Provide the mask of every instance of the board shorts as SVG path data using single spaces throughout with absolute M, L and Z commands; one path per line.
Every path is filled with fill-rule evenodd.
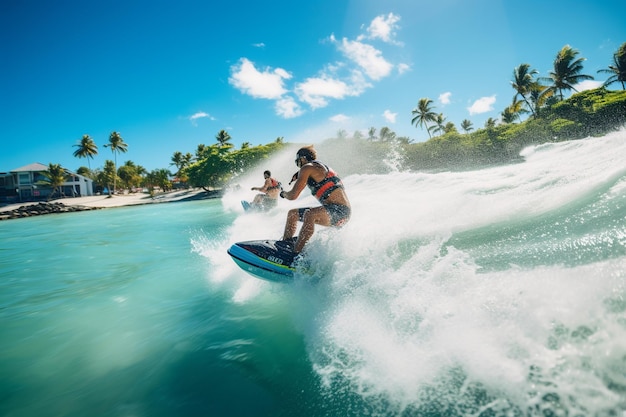
M 272 198 L 267 195 L 264 195 L 261 203 L 264 209 L 269 209 L 273 208 L 277 206 L 277 198 Z
M 347 206 L 340 204 L 326 204 L 321 207 L 324 207 L 329 215 L 330 221 L 331 226 L 336 227 L 341 227 L 350 220 L 351 212 L 351 208 Z M 299 219 L 301 221 L 303 221 L 304 213 L 312 207 L 307 207 L 298 209 Z

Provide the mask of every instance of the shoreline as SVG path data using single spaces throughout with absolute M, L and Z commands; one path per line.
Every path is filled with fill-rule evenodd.
M 0 207 L 0 215 L 8 213 L 24 207 L 33 206 L 37 205 L 41 203 L 60 204 L 67 207 L 90 209 L 99 209 L 121 207 L 150 204 L 155 204 L 220 198 L 223 195 L 221 190 L 207 191 L 200 189 L 173 191 L 159 194 L 152 197 L 150 195 L 142 193 L 116 195 L 111 197 L 107 195 L 103 195 L 82 197 L 68 197 L 46 201 L 39 201 L 16 203 Z

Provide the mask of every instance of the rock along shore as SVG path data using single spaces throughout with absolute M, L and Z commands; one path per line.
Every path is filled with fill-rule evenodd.
M 83 211 L 100 209 L 100 207 L 72 206 L 67 206 L 60 202 L 41 202 L 37 204 L 24 205 L 12 210 L 6 211 L 0 213 L 0 220 L 4 220 L 22 218 L 43 215 L 47 214 L 62 213 Z
M 28 203 L 16 204 L 8 206 L 0 207 L 0 220 L 6 220 L 30 217 L 47 214 L 65 213 L 116 207 L 161 203 L 179 202 L 188 201 L 221 198 L 223 194 L 223 190 L 216 190 L 208 191 L 201 189 L 191 189 L 162 193 L 152 197 L 146 194 L 140 194 L 118 195 L 114 197 L 104 196 L 75 197 L 65 198 L 51 202 Z

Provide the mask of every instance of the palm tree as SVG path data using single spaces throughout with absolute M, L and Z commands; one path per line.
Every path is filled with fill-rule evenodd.
M 368 131 L 368 139 L 371 141 L 375 141 L 376 139 L 376 130 L 378 130 L 374 127 L 370 127 Z
M 442 113 L 439 113 L 436 117 L 434 121 L 435 123 L 436 124 L 427 129 L 435 134 L 438 133 L 445 133 L 445 123 L 447 119 L 446 119 Z
M 381 128 L 379 132 L 380 140 L 383 142 L 389 142 L 394 140 L 396 136 L 396 133 L 391 130 L 390 128 L 385 126 Z
M 77 169 L 76 173 L 83 176 L 93 179 L 94 173 L 92 170 L 87 167 L 82 166 Z
M 485 123 L 485 128 L 487 129 L 491 129 L 495 127 L 497 122 L 496 120 L 490 117 L 490 118 L 487 119 Z
M 195 154 L 196 161 L 197 160 L 199 160 L 203 159 L 205 152 L 207 149 L 206 145 L 202 144 L 198 144 L 197 147 Z
M 367 130 L 367 137 L 370 141 L 374 142 L 376 139 L 376 128 L 373 126 Z
M 418 103 L 417 107 L 412 110 L 413 117 L 410 124 L 420 125 L 422 127 L 426 126 L 426 129 L 429 135 L 429 138 L 431 138 L 430 132 L 428 126 L 428 122 L 433 122 L 437 119 L 437 115 L 431 107 L 432 100 L 428 98 L 421 98 Z
M 188 152 L 185 154 L 183 154 L 179 151 L 175 151 L 171 159 L 172 163 L 170 165 L 176 166 L 177 170 L 175 174 L 176 177 L 183 182 L 182 177 L 184 177 L 184 169 L 190 166 L 194 158 L 192 154 Z M 242 145 L 242 149 L 244 149 L 244 145 L 248 142 L 246 142 Z
M 453 133 L 458 133 L 457 129 L 454 123 L 452 122 L 447 122 L 443 128 L 444 134 Z
M 163 191 L 167 191 L 171 186 L 171 182 L 169 178 L 173 175 L 171 173 L 169 170 L 161 168 L 162 169 L 157 169 L 152 171 L 148 174 L 146 178 L 146 182 L 148 183 L 150 188 L 154 189 L 154 186 L 159 186 Z
M 613 57 L 613 61 L 614 65 L 609 65 L 608 69 L 604 69 L 598 70 L 598 73 L 604 73 L 613 74 L 604 82 L 603 86 L 606 87 L 614 83 L 618 82 L 622 84 L 622 89 L 626 89 L 626 42 L 624 42 L 619 48 L 617 52 L 614 53 Z
M 463 132 L 468 133 L 472 130 L 473 130 L 473 126 L 472 122 L 467 119 L 464 119 L 461 123 L 461 128 L 465 131 Z
M 511 81 L 512 87 L 516 90 L 516 94 L 513 99 L 515 101 L 520 95 L 534 116 L 536 115 L 534 109 L 528 101 L 528 97 L 533 88 L 536 83 L 534 76 L 538 74 L 537 69 L 531 69 L 529 64 L 524 63 L 515 68 L 513 74 L 513 81 Z
M 121 136 L 118 132 L 115 131 L 110 134 L 109 139 L 109 144 L 105 144 L 104 147 L 109 147 L 114 155 L 114 171 L 116 172 L 117 163 L 116 158 L 118 152 L 127 153 L 127 145 Z M 115 194 L 116 182 L 117 175 L 113 175 L 113 195 Z
M 181 151 L 175 151 L 171 159 L 172 163 L 169 165 L 172 165 L 176 166 L 177 170 L 177 176 L 184 166 L 184 157 Z
M 117 175 L 120 179 L 125 187 L 130 191 L 140 185 L 142 178 L 139 170 L 146 170 L 142 167 L 137 165 L 131 161 L 126 161 L 124 165 L 120 167 L 117 171 Z
M 88 162 L 89 169 L 91 169 L 90 166 L 89 158 L 93 159 L 93 156 L 98 154 L 98 148 L 94 141 L 89 135 L 85 134 L 79 142 L 73 146 L 78 148 L 73 154 L 73 156 L 83 158 L 87 158 Z
M 519 118 L 519 116 L 512 107 L 513 106 L 509 106 L 505 108 L 501 114 L 501 118 L 502 122 L 507 124 L 512 123 L 517 119 Z
M 48 169 L 42 173 L 44 175 L 45 179 L 41 181 L 42 183 L 52 187 L 52 193 L 48 197 L 48 202 L 58 189 L 60 196 L 64 195 L 61 190 L 61 187 L 65 181 L 66 175 L 67 175 L 65 169 L 62 168 L 60 164 L 49 163 Z
M 548 88 L 558 94 L 562 102 L 563 98 L 563 90 L 573 90 L 578 93 L 574 85 L 584 80 L 593 80 L 592 76 L 579 73 L 583 70 L 583 62 L 587 59 L 583 58 L 576 58 L 579 52 L 566 44 L 559 52 L 554 60 L 553 71 L 550 71 L 550 77 L 542 79 L 553 83 Z
M 143 176 L 144 176 L 147 174 L 147 170 L 143 166 L 139 165 L 137 165 L 136 164 L 135 169 L 138 175 Z M 191 156 L 192 155 L 188 153 L 185 155 L 187 155 Z
M 505 108 L 501 114 L 502 120 L 505 123 L 512 123 L 516 120 L 520 120 L 520 115 L 529 111 L 523 108 L 523 102 L 518 100 L 516 95 L 512 103 L 507 107 Z M 529 105 L 528 101 L 525 101 L 527 105 Z
M 529 96 L 530 103 L 532 104 L 531 108 L 536 116 L 539 113 L 543 107 L 554 102 L 555 100 L 555 91 L 546 86 L 544 86 L 538 83 L 534 83 L 531 88 Z
M 225 146 L 230 145 L 227 143 L 231 140 L 231 136 L 224 130 L 220 130 L 216 136 L 216 139 L 220 146 Z
M 111 195 L 111 182 L 115 183 L 117 175 L 115 163 L 110 160 L 105 160 L 104 168 L 99 176 L 99 182 L 104 185 L 107 189 L 110 197 Z

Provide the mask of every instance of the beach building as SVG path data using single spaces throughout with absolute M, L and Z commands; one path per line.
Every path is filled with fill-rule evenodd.
M 43 182 L 47 179 L 43 173 L 48 170 L 48 166 L 40 163 L 34 163 L 6 172 L 0 172 L 0 203 L 10 204 L 23 202 L 47 200 L 54 190 Z M 60 189 L 61 195 L 56 195 L 53 197 L 81 197 L 94 195 L 93 188 L 93 180 L 65 169 L 66 174 L 66 180 Z

